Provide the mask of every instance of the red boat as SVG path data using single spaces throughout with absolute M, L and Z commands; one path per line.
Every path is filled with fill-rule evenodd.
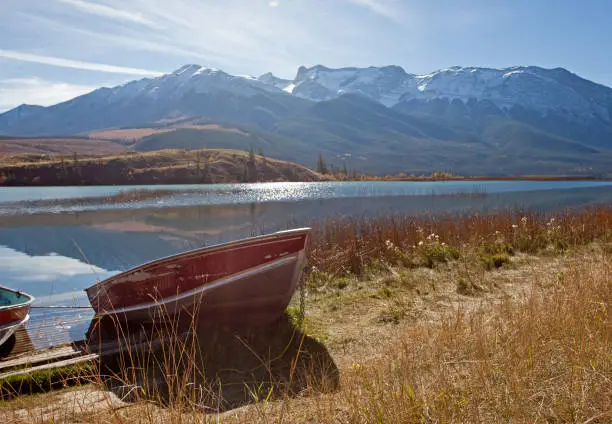
M 198 249 L 154 261 L 114 276 L 86 289 L 91 304 L 97 315 L 117 315 L 129 319 L 148 320 L 184 312 L 197 312 L 199 317 L 209 317 L 214 324 L 243 322 L 249 324 L 267 322 L 279 318 L 287 306 L 299 282 L 306 259 L 306 248 L 309 240 L 310 228 L 301 228 Z
M 0 349 L 11 337 L 15 332 L 29 320 L 29 313 L 31 305 L 34 301 L 34 297 L 25 293 L 0 286 Z

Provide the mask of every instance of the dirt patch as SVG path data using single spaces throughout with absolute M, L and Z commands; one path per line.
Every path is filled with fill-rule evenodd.
M 15 410 L 11 418 L 16 421 L 8 421 L 10 422 L 78 422 L 79 417 L 90 415 L 119 408 L 125 405 L 114 393 L 96 389 L 92 387 L 87 387 L 49 395 L 34 397 L 24 402 L 19 409 Z

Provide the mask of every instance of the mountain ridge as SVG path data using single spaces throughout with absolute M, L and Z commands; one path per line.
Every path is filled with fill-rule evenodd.
M 154 78 L 144 78 L 114 87 L 105 87 L 56 105 L 45 107 L 23 105 L 0 115 L 0 133 L 15 136 L 84 135 L 96 130 L 147 127 L 164 128 L 165 123 L 183 119 L 198 119 L 251 128 L 249 137 L 192 128 L 152 135 L 135 145 L 147 150 L 162 148 L 223 148 L 225 143 L 233 148 L 246 149 L 255 144 L 267 150 L 274 145 L 280 159 L 295 160 L 310 166 L 319 151 L 343 162 L 346 154 L 362 158 L 355 166 L 372 173 L 401 172 L 407 167 L 424 171 L 435 169 L 456 169 L 467 175 L 472 168 L 479 173 L 537 172 L 539 166 L 547 172 L 602 172 L 612 150 L 612 88 L 589 81 L 563 68 L 548 69 L 535 66 L 517 66 L 505 68 L 451 67 L 420 75 L 408 73 L 401 66 L 328 68 L 322 65 L 298 68 L 294 79 L 283 79 L 267 73 L 257 77 L 230 74 L 218 69 L 188 63 L 171 73 Z

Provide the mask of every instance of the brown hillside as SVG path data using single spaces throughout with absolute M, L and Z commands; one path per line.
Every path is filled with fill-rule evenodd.
M 11 138 L 7 139 L 0 139 L 0 156 L 20 154 L 70 154 L 74 153 L 81 154 L 91 154 L 95 153 L 104 154 L 118 153 L 126 151 L 126 147 L 114 142 L 96 139 L 78 138 L 36 138 L 28 139 Z
M 248 135 L 246 133 L 236 128 L 229 128 L 216 124 L 201 124 L 189 122 L 177 124 L 167 128 L 143 128 L 121 129 L 112 129 L 93 132 L 89 133 L 89 137 L 98 139 L 124 141 L 122 142 L 133 141 L 137 141 L 145 137 L 153 135 L 176 131 L 178 129 L 189 129 L 224 132 L 231 132 L 244 135 Z
M 161 133 L 175 131 L 175 128 L 168 128 L 164 129 L 156 128 L 136 128 L 132 129 L 119 129 L 98 131 L 90 133 L 88 137 L 110 140 L 135 141 L 148 136 Z
M 305 167 L 293 163 L 272 159 L 238 150 L 210 149 L 201 150 L 165 150 L 143 153 L 130 152 L 111 155 L 59 155 L 40 160 L 40 156 L 32 156 L 0 157 L 0 185 L 103 185 L 144 184 L 180 184 L 279 181 L 318 181 L 324 179 L 321 175 Z

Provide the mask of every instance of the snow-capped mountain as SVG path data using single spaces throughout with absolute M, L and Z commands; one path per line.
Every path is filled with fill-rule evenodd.
M 273 86 L 278 89 L 282 90 L 288 93 L 291 93 L 293 88 L 293 81 L 291 80 L 279 78 L 275 76 L 270 72 L 262 75 L 257 79 L 267 85 Z
M 294 80 L 278 78 L 270 73 L 257 77 L 232 75 L 220 70 L 192 64 L 182 67 L 171 73 L 155 78 L 147 78 L 110 88 L 101 88 L 90 93 L 57 105 L 45 108 L 24 105 L 0 115 L 0 134 L 27 135 L 68 134 L 110 127 L 136 125 L 170 117 L 204 116 L 266 126 L 274 125 L 278 118 L 291 114 L 300 99 L 316 102 L 333 100 L 345 94 L 358 94 L 401 111 L 418 112 L 418 108 L 432 108 L 426 103 L 434 101 L 461 102 L 467 104 L 472 102 L 492 104 L 502 113 L 513 116 L 526 110 L 530 120 L 540 117 L 554 117 L 588 126 L 597 121 L 612 126 L 612 89 L 586 80 L 561 68 L 547 69 L 531 66 L 497 69 L 470 67 L 453 67 L 421 75 L 410 74 L 398 66 L 332 69 L 319 65 L 310 68 L 300 67 Z
M 260 81 L 306 99 L 317 101 L 334 99 L 343 94 L 351 93 L 364 95 L 390 107 L 404 101 L 441 99 L 467 101 L 489 101 L 502 110 L 508 110 L 518 106 L 544 114 L 551 111 L 564 113 L 568 118 L 580 120 L 600 119 L 608 122 L 612 122 L 612 89 L 586 80 L 562 68 L 548 69 L 531 66 L 520 66 L 502 69 L 470 67 L 452 67 L 422 75 L 408 74 L 399 66 L 332 69 L 319 65 L 309 68 L 301 67 L 293 81 L 279 79 L 270 74 L 260 77 Z
M 302 98 L 315 101 L 330 100 L 344 94 L 362 94 L 387 106 L 392 106 L 397 103 L 406 91 L 405 84 L 412 75 L 408 74 L 400 67 L 396 66 L 360 68 L 348 68 L 332 69 L 318 65 L 311 68 L 299 67 L 296 77 L 293 81 L 281 80 L 276 80 L 274 85 L 284 84 L 281 88 L 285 91 Z M 273 76 L 267 74 L 267 80 L 273 80 Z
M 174 98 L 179 98 L 189 93 L 208 94 L 221 92 L 228 93 L 249 97 L 266 92 L 280 92 L 280 90 L 253 77 L 231 75 L 218 69 L 202 67 L 191 63 L 182 67 L 171 73 L 155 78 L 147 78 L 130 82 L 126 84 L 110 88 L 102 88 L 87 95 L 96 94 L 110 101 L 125 100 L 147 97 L 153 101 L 160 99 L 168 100 Z
M 292 110 L 292 105 L 303 102 L 278 88 L 252 77 L 231 75 L 220 70 L 196 65 L 186 65 L 173 72 L 156 78 L 145 78 L 110 88 L 104 87 L 62 103 L 48 107 L 22 106 L 0 115 L 0 134 L 23 135 L 65 135 L 90 131 L 95 129 L 137 125 L 154 122 L 161 119 L 197 116 L 208 116 L 225 120 L 256 124 L 264 126 Z

